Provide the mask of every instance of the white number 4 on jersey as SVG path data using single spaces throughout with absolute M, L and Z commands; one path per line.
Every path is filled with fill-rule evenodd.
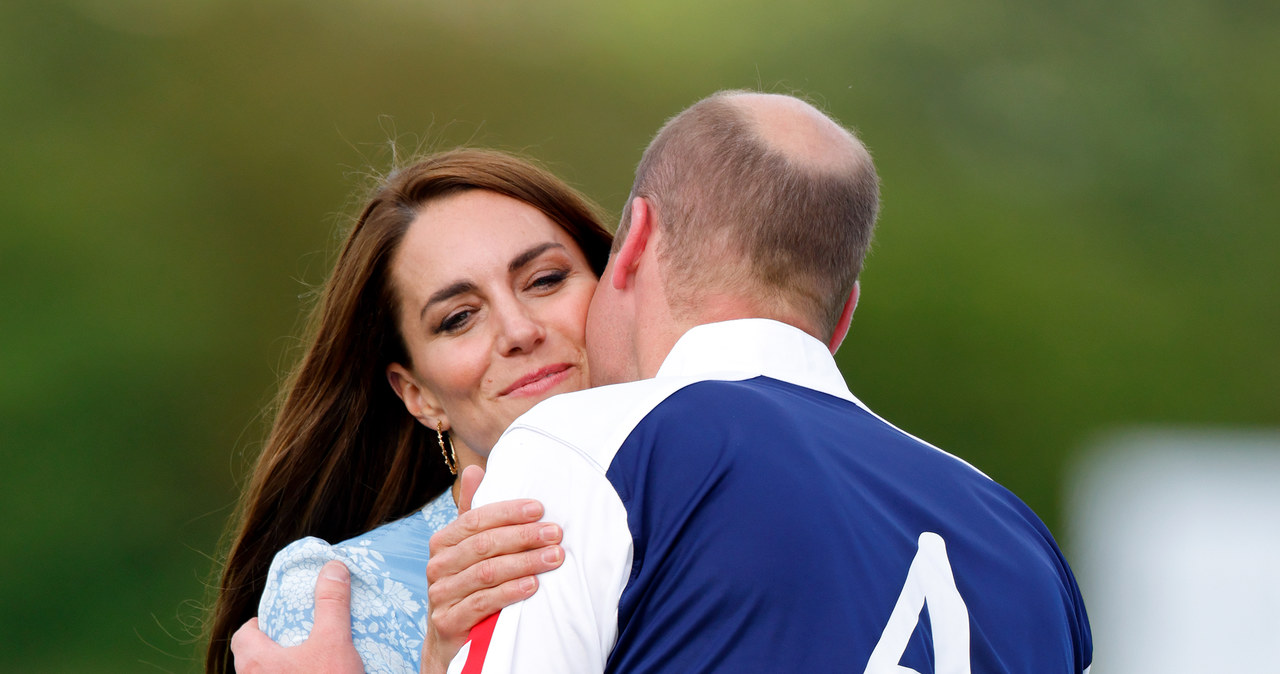
M 927 601 L 932 632 L 935 667 L 934 674 L 970 674 L 970 645 L 969 620 L 967 608 L 957 589 L 943 539 L 937 533 L 923 532 L 918 539 L 918 550 L 910 565 L 905 583 L 881 636 L 874 648 L 863 674 L 921 674 L 915 670 L 899 664 L 911 637 L 919 622 L 922 609 Z

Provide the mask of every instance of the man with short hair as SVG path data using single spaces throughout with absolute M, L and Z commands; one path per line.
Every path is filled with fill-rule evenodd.
M 475 504 L 528 496 L 544 502 L 547 519 L 563 525 L 565 563 L 542 576 L 539 591 L 480 625 L 450 668 L 450 673 L 526 672 L 1087 672 L 1092 658 L 1088 619 L 1074 579 L 1047 529 L 1019 499 L 964 462 L 906 434 L 876 416 L 852 396 L 832 357 L 847 330 L 858 296 L 858 277 L 878 208 L 878 183 L 869 154 L 857 138 L 808 104 L 788 96 L 726 91 L 699 102 L 667 123 L 646 151 L 588 318 L 587 342 L 594 384 L 617 384 L 553 397 L 516 420 L 493 450 Z
M 545 504 L 545 519 L 563 525 L 564 565 L 540 576 L 537 593 L 480 623 L 448 670 L 453 674 L 504 672 L 1036 672 L 1087 673 L 1093 656 L 1088 620 L 1074 577 L 1045 526 L 1016 497 L 962 461 L 903 432 L 869 411 L 850 393 L 832 356 L 848 329 L 859 291 L 857 281 L 878 208 L 878 183 L 869 154 L 855 137 L 815 108 L 791 96 L 722 91 L 668 121 L 646 151 L 587 320 L 593 389 L 549 398 L 515 421 L 494 449 L 475 504 L 530 496 Z M 344 619 L 341 582 L 322 577 L 316 596 L 335 603 L 319 646 L 336 643 L 332 624 Z

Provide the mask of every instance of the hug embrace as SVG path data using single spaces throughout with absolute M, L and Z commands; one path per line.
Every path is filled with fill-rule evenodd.
M 616 233 L 611 239 L 590 203 L 550 174 L 508 154 L 468 149 L 439 153 L 392 174 L 368 203 L 349 235 L 318 307 L 310 347 L 285 389 L 278 416 L 243 501 L 213 617 L 207 671 L 297 672 L 1089 672 L 1093 650 L 1085 607 L 1069 567 L 1045 526 L 1019 499 L 969 464 L 889 424 L 850 393 L 832 357 L 849 328 L 860 293 L 859 275 L 879 208 L 879 183 L 870 154 L 855 135 L 809 104 L 790 96 L 731 91 L 707 97 L 668 121 L 643 154 Z

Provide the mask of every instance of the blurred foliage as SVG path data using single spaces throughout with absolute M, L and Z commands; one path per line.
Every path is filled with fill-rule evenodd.
M 464 143 L 518 150 L 537 156 L 616 214 L 640 150 L 666 117 L 717 88 L 740 87 L 805 94 L 861 133 L 877 157 L 885 204 L 858 314 L 840 360 L 856 394 L 888 419 L 972 462 L 1019 494 L 1059 530 L 1061 485 L 1074 450 L 1107 428 L 1137 424 L 1260 426 L 1280 424 L 1280 222 L 1280 86 L 1280 5 L 1256 1 L 1178 0 L 818 2 L 506 2 L 231 0 L 17 0 L 0 5 L 0 128 L 5 135 L 0 201 L 0 474 L 4 474 L 0 608 L 0 671 L 197 671 L 201 613 L 222 530 L 262 436 L 273 390 L 297 354 L 299 326 L 368 178 L 405 154 Z

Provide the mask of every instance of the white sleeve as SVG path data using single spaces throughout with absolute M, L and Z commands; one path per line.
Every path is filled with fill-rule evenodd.
M 539 576 L 540 586 L 532 597 L 502 610 L 485 649 L 483 624 L 472 631 L 471 640 L 450 665 L 448 674 L 497 673 L 602 673 L 617 636 L 617 603 L 631 571 L 632 545 L 625 508 L 605 475 L 605 469 L 583 452 L 527 427 L 508 430 L 490 456 L 484 480 L 473 502 L 475 506 L 520 497 L 536 498 L 546 506 L 544 520 L 563 526 L 565 559 L 562 567 Z

